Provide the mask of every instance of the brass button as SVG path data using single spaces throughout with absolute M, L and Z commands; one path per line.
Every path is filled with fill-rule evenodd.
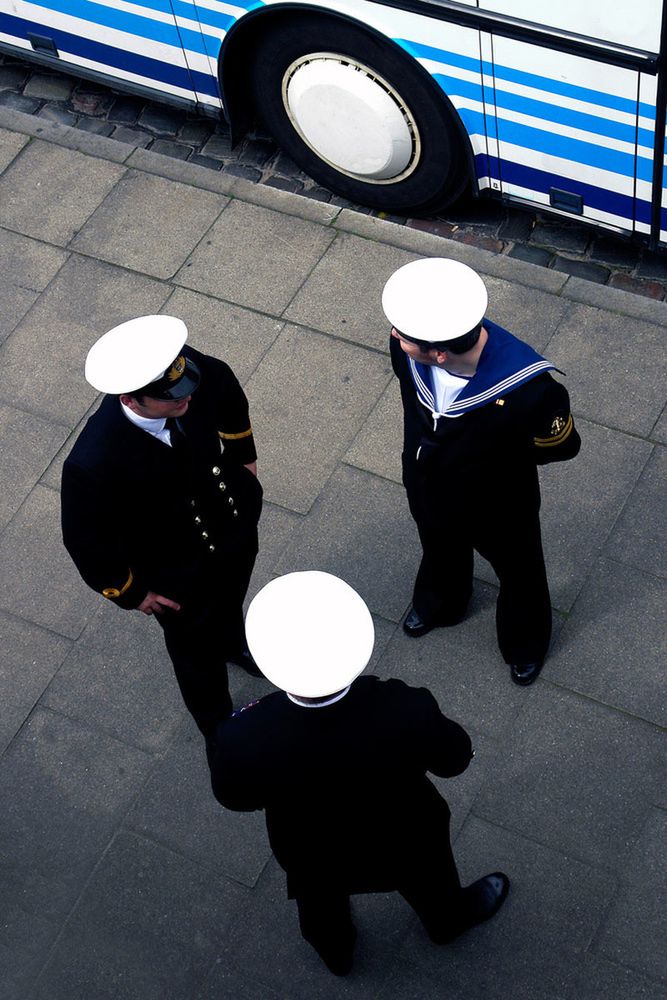
M 221 472 L 221 469 L 217 466 L 212 467 L 212 472 L 214 476 L 219 476 Z
M 200 524 L 201 523 L 201 519 L 198 515 L 196 516 L 195 516 L 194 520 L 196 524 Z
M 239 510 L 235 509 L 233 511 L 233 517 L 238 517 L 238 511 Z
M 194 499 L 193 498 L 190 502 L 191 507 L 195 507 L 196 503 Z
M 209 537 L 207 532 L 205 531 L 204 530 L 201 534 L 201 536 L 205 541 Z
M 219 489 L 223 492 L 225 492 L 227 487 L 226 486 L 225 482 L 221 481 L 219 484 Z
M 234 498 L 230 496 L 228 499 L 228 504 L 232 506 L 233 506 L 234 502 Z
M 210 546 L 209 544 L 209 550 L 210 552 L 214 552 L 215 551 L 215 547 L 212 543 Z

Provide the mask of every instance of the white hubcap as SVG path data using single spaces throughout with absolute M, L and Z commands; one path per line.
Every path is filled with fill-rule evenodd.
M 329 53 L 315 53 L 298 59 L 288 68 L 283 79 L 282 93 L 284 105 L 293 125 L 306 144 L 323 160 L 341 172 L 365 182 L 382 184 L 393 183 L 409 175 L 419 162 L 420 138 L 413 115 L 393 87 L 367 67 L 349 58 Z

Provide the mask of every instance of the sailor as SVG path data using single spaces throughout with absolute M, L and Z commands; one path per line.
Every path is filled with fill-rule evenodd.
M 110 330 L 93 345 L 86 359 L 85 376 L 93 387 L 106 394 L 80 434 L 64 465 L 62 479 L 62 526 L 64 542 L 86 584 L 120 608 L 138 610 L 160 622 L 185 705 L 208 740 L 221 717 L 231 713 L 226 661 L 236 663 L 255 675 L 259 674 L 245 642 L 242 607 L 258 548 L 257 530 L 263 494 L 256 473 L 256 454 L 246 396 L 228 364 L 185 345 L 188 332 L 183 320 L 163 315 L 138 317 Z
M 418 528 L 423 554 L 413 590 L 413 600 L 403 625 L 406 634 L 417 639 L 436 627 L 453 626 L 463 620 L 472 591 L 473 549 L 490 562 L 499 580 L 496 620 L 499 649 L 517 685 L 531 684 L 538 676 L 549 647 L 551 631 L 551 604 L 544 562 L 539 518 L 540 496 L 537 466 L 573 458 L 581 448 L 565 387 L 551 376 L 555 366 L 499 325 L 485 318 L 488 296 L 483 280 L 469 266 L 448 258 L 418 259 L 398 269 L 384 285 L 382 307 L 392 327 L 390 345 L 393 369 L 399 380 L 404 413 L 403 479 L 412 516 Z
M 464 772 L 473 756 L 469 737 L 459 724 L 444 717 L 430 691 L 409 686 L 400 680 L 361 676 L 374 648 L 373 620 L 362 598 L 344 581 L 327 573 L 310 571 L 287 574 L 270 582 L 254 597 L 245 620 L 249 647 L 266 677 L 280 689 L 238 712 L 220 725 L 210 759 L 213 792 L 223 806 L 238 811 L 264 810 L 270 844 L 287 877 L 288 897 L 296 899 L 301 932 L 333 973 L 342 976 L 351 970 L 356 933 L 350 909 L 350 894 L 397 890 L 414 909 L 434 942 L 445 943 L 496 913 L 508 893 L 509 880 L 497 871 L 462 889 L 449 841 L 450 808 L 426 775 L 426 771 L 446 778 Z

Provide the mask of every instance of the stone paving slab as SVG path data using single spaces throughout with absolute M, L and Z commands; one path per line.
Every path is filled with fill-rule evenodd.
M 561 631 L 549 661 L 548 677 L 557 683 L 660 726 L 667 724 L 667 709 L 664 698 L 664 674 L 667 652 L 665 625 L 667 618 L 667 582 L 607 559 L 599 561 L 584 588 L 569 619 Z
M 646 818 L 647 804 L 656 798 L 664 776 L 664 755 L 661 750 L 659 733 L 654 727 L 591 700 L 544 684 L 532 690 L 513 732 L 512 742 L 498 759 L 493 779 L 482 791 L 474 804 L 475 813 L 488 821 L 518 832 L 529 831 L 532 839 L 588 864 L 618 868 L 626 862 L 629 846 L 639 837 Z
M 0 527 L 0 557 L 11 570 L 0 600 L 4 753 L 0 765 L 0 884 L 0 992 L 14 1000 L 165 996 L 201 1000 L 227 995 L 243 1000 L 440 997 L 444 1000 L 658 1000 L 658 903 L 650 899 L 665 802 L 657 744 L 662 639 L 657 551 L 666 420 L 658 366 L 667 305 L 594 285 L 587 299 L 573 276 L 243 180 L 32 117 L 18 139 L 8 138 L 10 160 L 0 184 L 16 184 L 21 225 L 0 224 L 0 268 L 6 285 L 0 402 L 15 467 L 6 456 L 6 528 Z M 269 854 L 260 816 L 223 812 L 210 796 L 199 733 L 182 708 L 155 624 L 108 606 L 83 586 L 60 545 L 57 492 L 62 457 L 97 399 L 82 375 L 84 353 L 101 332 L 129 317 L 158 310 L 185 317 L 193 344 L 229 360 L 249 392 L 267 501 L 252 592 L 279 572 L 311 566 L 340 572 L 368 596 L 375 613 L 376 647 L 369 671 L 431 687 L 446 713 L 469 728 L 478 754 L 466 773 L 453 781 L 435 779 L 452 803 L 456 853 L 466 879 L 505 864 L 513 880 L 512 895 L 498 919 L 446 949 L 430 945 L 410 908 L 395 893 L 353 900 L 360 935 L 355 968 L 348 980 L 334 980 L 298 934 L 295 907 L 285 896 L 284 876 Z M 472 264 L 488 279 L 495 319 L 533 343 L 564 369 L 585 446 L 576 462 L 543 471 L 545 538 L 557 613 L 553 652 L 536 685 L 526 690 L 513 685 L 495 644 L 495 586 L 478 578 L 468 620 L 415 641 L 404 636 L 399 621 L 409 601 L 419 548 L 400 482 L 401 419 L 379 298 L 384 271 L 413 256 L 445 253 Z M 193 229 L 174 220 L 164 247 L 146 225 L 146 245 L 112 236 L 119 266 L 102 261 L 101 222 L 111 205 L 142 214 L 127 192 L 177 190 L 195 204 L 229 202 L 193 252 Z M 61 159 L 70 178 L 83 162 L 86 211 L 67 217 L 44 167 Z M 31 183 L 39 181 L 40 212 L 51 208 L 58 247 L 47 230 L 23 236 Z M 271 686 L 231 666 L 230 689 L 236 706 L 262 696 Z M 67 252 L 59 241 L 82 225 L 87 230 Z M 193 262 L 171 281 L 166 263 L 179 259 Z M 15 125 L 26 118 L 2 108 L 0 123 Z
M 197 248 L 175 277 L 175 283 L 243 305 L 280 315 L 336 235 L 319 225 L 256 206 L 232 201 L 209 232 L 203 244 Z
M 410 684 L 427 687 L 433 692 L 445 714 L 478 733 L 498 737 L 509 731 L 526 705 L 535 697 L 536 688 L 521 689 L 510 681 L 509 669 L 504 663 L 497 648 L 495 628 L 495 605 L 497 591 L 482 583 L 476 583 L 465 621 L 456 627 L 436 629 L 418 640 L 406 636 L 400 628 L 396 630 L 376 671 L 383 677 L 399 677 Z M 413 577 L 409 575 L 405 582 L 411 586 Z
M 293 536 L 293 540 L 278 561 L 277 570 L 279 574 L 308 569 L 318 569 L 344 577 L 361 594 L 371 610 L 394 622 L 400 620 L 410 602 L 414 577 L 418 565 L 416 528 L 409 517 L 404 492 L 397 485 L 351 468 L 342 467 L 336 471 L 320 496 L 302 530 Z M 384 567 L 382 575 L 377 572 L 378 564 Z M 349 559 L 354 551 L 354 560 Z
M 47 956 L 48 950 L 109 839 L 110 834 L 147 773 L 149 761 L 144 753 L 109 739 L 55 713 L 37 709 L 0 761 L 0 796 L 4 804 L 0 824 L 0 855 L 9 865 L 9 878 L 3 888 L 3 920 L 0 926 L 0 937 L 8 946 L 9 965 L 2 973 L 24 991 Z M 33 958 L 34 936 L 39 939 L 40 953 Z
M 160 310 L 164 314 L 180 317 L 188 326 L 188 343 L 200 351 L 212 354 L 228 362 L 242 385 L 247 382 L 285 325 L 272 317 L 208 296 L 182 288 L 176 288 Z
M 297 512 L 306 513 L 389 381 L 391 374 L 389 358 L 341 341 L 336 341 L 317 333 L 288 325 L 274 342 L 245 388 L 251 404 L 251 420 L 262 455 L 263 483 L 267 499 Z
M 388 351 L 389 324 L 379 305 L 384 284 L 392 272 L 416 256 L 387 246 L 342 233 L 334 241 L 307 279 L 284 314 L 286 318 L 320 331 L 384 352 Z M 373 277 L 369 286 L 369 272 Z
M 509 897 L 497 917 L 447 946 L 434 946 L 417 924 L 403 945 L 402 955 L 418 965 L 421 972 L 441 980 L 451 991 L 451 996 L 514 997 L 517 988 L 521 997 L 535 995 L 551 999 L 562 996 L 554 987 L 560 977 L 567 978 L 569 969 L 564 965 L 549 969 L 546 984 L 543 962 L 547 955 L 570 956 L 570 964 L 587 947 L 601 921 L 614 889 L 613 883 L 606 872 L 572 860 L 525 837 L 492 826 L 472 816 L 455 842 L 454 853 L 465 885 L 491 871 L 512 872 Z
M 614 528 L 605 551 L 609 557 L 663 578 L 667 577 L 667 523 L 664 510 L 665 484 L 667 480 L 667 449 L 656 447 L 650 457 L 635 488 Z
M 667 409 L 664 409 L 653 428 L 651 434 L 651 439 L 667 445 Z
M 665 902 L 667 898 L 667 878 L 664 862 L 664 849 L 667 842 L 667 816 L 663 811 L 653 810 L 649 816 L 645 827 L 635 844 L 621 875 L 621 888 L 607 917 L 604 928 L 596 942 L 596 950 L 608 958 L 630 966 L 659 981 L 667 982 L 667 956 L 664 946 L 663 923 Z
M 99 598 L 83 583 L 62 544 L 60 530 L 60 506 L 58 493 L 37 485 L 31 492 L 18 513 L 0 537 L 0 564 L 12 567 L 11 586 L 0 590 L 0 607 L 25 620 L 49 629 L 63 636 L 76 639 L 93 613 Z
M 401 455 L 403 444 L 403 415 L 399 385 L 397 379 L 392 379 L 370 415 L 365 422 L 345 456 L 345 461 L 351 465 L 400 484 L 402 480 Z
M 656 325 L 634 320 L 630 324 L 625 316 L 578 305 L 570 311 L 549 344 L 549 359 L 568 374 L 568 386 L 573 402 L 574 413 L 616 429 L 639 435 L 648 435 L 664 406 L 664 388 L 667 378 L 664 345 L 664 329 Z
M 29 141 L 27 136 L 0 128 L 0 174 L 4 171 L 25 146 Z
M 486 313 L 489 319 L 508 329 L 516 336 L 530 344 L 539 352 L 544 354 L 552 361 L 548 347 L 551 338 L 565 317 L 573 309 L 570 302 L 534 288 L 527 288 L 510 280 L 485 276 L 484 280 L 488 291 L 489 303 Z
M 168 296 L 170 290 L 155 280 L 93 259 L 74 256 L 62 268 L 24 320 L 0 349 L 0 365 L 3 371 L 0 397 L 6 402 L 72 428 L 96 399 L 97 393 L 84 379 L 83 363 L 89 349 L 98 337 L 115 325 L 135 316 L 157 312 Z
M 255 989 L 254 996 L 262 999 L 265 986 L 290 1000 L 367 1000 L 391 974 L 394 954 L 416 919 L 412 911 L 396 893 L 354 897 L 352 901 L 353 919 L 358 930 L 358 938 L 355 950 L 355 967 L 351 975 L 343 979 L 334 979 L 311 948 L 299 935 L 296 904 L 286 897 L 284 874 L 273 858 L 267 866 L 256 888 L 245 900 L 245 907 L 230 935 L 227 953 L 232 964 L 246 970 L 244 978 L 251 980 Z M 249 926 L 254 929 L 252 936 L 246 932 Z
M 166 754 L 142 790 L 126 820 L 127 826 L 142 836 L 160 843 L 176 853 L 191 860 L 221 879 L 229 879 L 248 888 L 255 886 L 271 855 L 263 815 L 257 812 L 233 813 L 222 809 L 210 792 L 210 776 L 202 748 L 202 739 L 197 730 L 188 724 L 182 726 Z M 263 693 L 268 693 L 269 687 L 265 684 Z
M 101 599 L 97 599 L 90 621 L 43 697 L 42 704 L 116 739 L 151 752 L 166 748 L 174 737 L 185 713 L 159 625 L 139 612 L 124 611 Z
M 39 292 L 43 290 L 67 258 L 68 254 L 64 251 L 5 229 L 0 229 L 0 322 L 0 343 L 11 333 L 37 298 Z
M 24 148 L 0 177 L 0 225 L 63 247 L 67 245 L 125 172 L 122 166 L 88 157 L 83 154 L 41 141 L 34 141 Z
M 63 443 L 67 435 L 65 428 L 35 416 L 29 416 L 23 411 L 0 403 L 0 443 L 3 459 L 2 469 L 3 487 L 0 493 L 0 529 L 6 526 L 18 510 L 28 494 L 38 481 Z
M 9 336 L 37 299 L 37 293 L 10 284 L 0 278 L 0 344 Z
M 182 266 L 189 255 L 197 246 L 229 200 L 224 197 L 158 177 L 128 170 L 83 226 L 70 246 L 78 251 L 155 277 L 169 278 Z
M 5 614 L 0 614 L 0 701 L 2 708 L 0 715 L 0 753 L 4 752 L 23 724 L 60 667 L 70 648 L 70 643 L 61 637 L 42 629 Z
M 90 1000 L 91 983 L 95 983 L 94 1000 L 190 1000 L 221 950 L 244 895 L 244 890 L 230 881 L 219 879 L 190 860 L 131 833 L 121 832 L 101 859 L 38 982 L 31 1000 Z

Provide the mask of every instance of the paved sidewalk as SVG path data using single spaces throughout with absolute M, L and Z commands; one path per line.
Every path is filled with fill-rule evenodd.
M 664 724 L 665 471 L 664 348 L 667 305 L 451 241 L 0 107 L 0 431 L 2 438 L 0 645 L 0 994 L 4 1000 L 426 1000 L 653 1000 L 665 996 L 664 895 L 658 891 L 666 824 L 659 742 Z M 500 867 L 513 877 L 510 898 L 498 918 L 446 948 L 431 945 L 408 907 L 394 894 L 358 898 L 353 904 L 360 937 L 354 973 L 345 981 L 332 977 L 301 938 L 259 815 L 225 813 L 211 797 L 199 736 L 181 704 L 155 623 L 107 605 L 83 586 L 60 543 L 58 487 L 62 460 L 97 398 L 82 376 L 88 346 L 111 325 L 154 310 L 174 313 L 189 323 L 192 344 L 230 360 L 249 394 L 267 502 L 252 593 L 276 574 L 311 567 L 339 573 L 363 594 L 378 626 L 373 671 L 431 687 L 446 711 L 472 731 L 478 754 L 465 776 L 442 783 L 452 807 L 457 858 L 465 881 Z M 480 561 L 471 616 L 462 626 L 412 641 L 400 629 L 418 559 L 417 541 L 400 482 L 400 408 L 379 295 L 386 276 L 415 255 L 451 254 L 482 271 L 490 292 L 490 316 L 524 337 L 565 371 L 584 447 L 577 461 L 543 470 L 543 523 L 557 627 L 552 653 L 537 684 L 525 690 L 513 685 L 494 645 L 494 574 Z M 239 705 L 269 690 L 267 683 L 232 672 L 232 694 Z
M 140 97 L 123 94 L 102 85 L 49 70 L 28 61 L 0 54 L 0 106 L 39 117 L 43 123 L 54 122 L 152 151 L 234 177 L 240 177 L 369 215 L 387 218 L 386 214 L 352 204 L 317 184 L 283 153 L 269 135 L 254 130 L 232 149 L 230 130 L 224 121 L 196 115 Z M 610 231 L 599 230 L 573 218 L 558 217 L 530 207 L 516 208 L 494 199 L 466 197 L 429 219 L 389 217 L 395 222 L 465 244 L 475 246 L 657 300 L 667 298 L 667 251 L 654 252 Z

